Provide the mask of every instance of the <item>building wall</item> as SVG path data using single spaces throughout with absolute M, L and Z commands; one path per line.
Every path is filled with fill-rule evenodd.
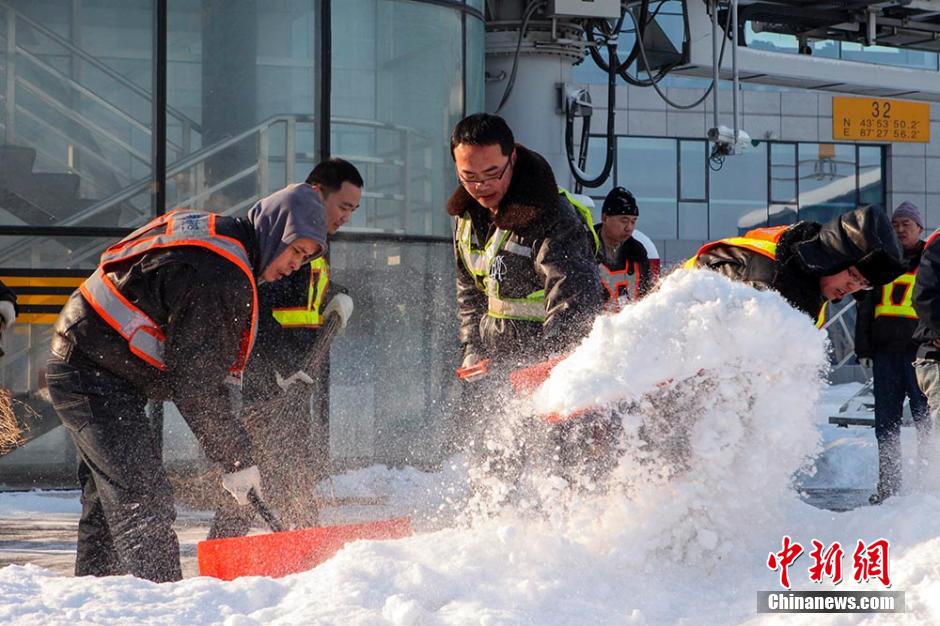
M 741 91 L 739 101 L 739 125 L 754 141 L 826 143 L 832 142 L 832 99 L 835 94 L 802 90 L 760 91 L 747 89 Z M 929 143 L 863 144 L 885 146 L 886 205 L 893 207 L 905 200 L 913 201 L 924 211 L 928 229 L 940 225 L 940 104 L 930 103 L 931 139 Z M 615 128 L 618 135 L 629 137 L 666 137 L 703 140 L 713 123 L 713 106 L 711 97 L 691 111 L 681 111 L 668 106 L 652 88 L 618 86 Z M 653 238 L 667 262 L 674 262 L 693 252 L 704 238 L 660 237 Z M 595 105 L 592 129 L 602 128 L 606 114 L 607 86 L 598 84 L 585 84 Z M 719 95 L 719 123 L 731 127 L 732 110 L 730 84 L 723 80 Z M 671 87 L 665 91 L 671 100 L 690 103 L 704 94 L 704 89 Z M 593 137 L 589 173 L 600 168 L 604 137 Z M 736 162 L 748 159 L 746 155 L 727 157 L 723 168 L 736 168 Z M 872 66 L 873 84 L 877 84 L 877 73 L 895 70 Z M 595 190 L 584 190 L 587 194 L 603 197 L 608 185 Z M 709 232 L 709 239 L 736 234 L 730 232 Z M 639 227 L 642 231 L 645 217 L 642 205 Z M 683 230 L 683 214 L 679 211 L 679 231 Z M 629 169 L 629 164 L 617 163 L 622 171 Z

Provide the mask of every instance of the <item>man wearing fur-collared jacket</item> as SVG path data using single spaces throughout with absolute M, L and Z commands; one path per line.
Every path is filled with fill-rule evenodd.
M 594 258 L 596 241 L 590 219 L 565 191 L 558 188 L 550 166 L 542 156 L 516 143 L 510 129 L 501 117 L 482 113 L 469 116 L 456 125 L 450 142 L 460 185 L 448 201 L 447 210 L 454 218 L 454 245 L 456 261 L 458 311 L 463 352 L 462 369 L 472 368 L 483 360 L 533 362 L 563 352 L 587 333 L 596 315 L 601 311 L 605 298 Z

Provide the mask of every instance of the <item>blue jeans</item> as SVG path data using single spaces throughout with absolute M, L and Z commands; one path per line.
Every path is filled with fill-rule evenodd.
M 157 582 L 181 580 L 178 539 L 172 529 L 175 513 L 172 490 L 162 463 L 158 437 L 144 411 L 146 399 L 125 381 L 80 360 L 66 361 L 54 356 L 48 362 L 46 379 L 54 408 L 77 448 L 79 459 L 78 476 L 82 491 L 82 513 L 79 523 L 75 575 L 105 576 L 129 574 Z
M 908 397 L 912 415 L 918 430 L 919 441 L 925 436 L 921 433 L 929 428 L 927 398 L 919 386 L 913 363 L 916 351 L 912 349 L 904 352 L 876 352 L 873 357 L 875 416 L 875 432 L 878 443 L 879 455 L 879 491 L 888 494 L 896 493 L 901 485 L 901 455 L 900 434 L 904 397 Z

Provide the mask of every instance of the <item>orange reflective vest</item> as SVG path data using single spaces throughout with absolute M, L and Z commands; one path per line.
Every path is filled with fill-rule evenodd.
M 752 229 L 742 237 L 733 237 L 707 243 L 700 248 L 697 253 L 683 264 L 684 269 L 696 269 L 698 258 L 712 249 L 724 245 L 738 247 L 747 249 L 771 259 L 776 259 L 777 242 L 789 226 L 778 226 Z M 817 315 L 816 325 L 820 329 L 825 322 L 827 307 L 825 302 Z
M 329 267 L 325 258 L 319 257 L 309 262 L 310 277 L 307 288 L 306 299 L 306 306 L 298 307 L 272 308 L 272 314 L 276 321 L 284 328 L 316 328 L 322 326 L 323 320 L 320 312 L 329 286 Z
M 252 288 L 252 303 L 250 321 L 244 329 L 237 359 L 230 368 L 230 373 L 236 383 L 240 381 L 254 342 L 257 325 L 257 290 L 247 251 L 239 240 L 217 233 L 215 228 L 216 214 L 180 209 L 168 213 L 150 222 L 107 249 L 102 255 L 99 266 L 92 275 L 78 287 L 84 297 L 104 321 L 128 341 L 129 349 L 133 354 L 161 371 L 167 370 L 164 358 L 165 331 L 145 313 L 131 303 L 117 288 L 107 274 L 111 266 L 155 250 L 181 246 L 197 246 L 211 251 L 233 263 L 244 273 Z

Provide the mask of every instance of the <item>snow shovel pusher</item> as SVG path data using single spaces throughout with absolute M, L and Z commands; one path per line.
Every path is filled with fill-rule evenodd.
M 309 570 L 332 557 L 348 542 L 363 539 L 380 540 L 401 538 L 412 534 L 411 522 L 407 517 L 353 524 L 292 530 L 285 530 L 283 525 L 269 507 L 251 491 L 248 496 L 251 504 L 270 527 L 273 533 L 228 538 L 205 540 L 197 544 L 197 558 L 200 575 L 229 580 L 244 576 L 258 576 L 279 577 Z
M 261 576 L 278 577 L 309 570 L 334 556 L 346 543 L 360 539 L 381 540 L 401 538 L 412 534 L 411 519 L 404 517 L 352 524 L 287 530 L 276 514 L 252 490 L 248 495 L 250 503 L 273 532 L 266 534 L 204 540 L 197 544 L 197 558 L 200 575 L 230 580 L 243 576 Z M 328 354 L 333 339 L 342 329 L 342 321 L 337 313 L 332 313 L 325 320 L 305 360 L 303 371 L 315 372 Z M 307 400 L 299 390 L 302 386 L 293 386 L 276 398 L 269 410 L 271 414 L 286 414 L 292 407 L 305 405 Z

